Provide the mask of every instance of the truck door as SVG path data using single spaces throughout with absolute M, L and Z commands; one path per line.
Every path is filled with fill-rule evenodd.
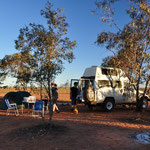
M 124 83 L 125 87 L 124 86 L 125 90 L 124 88 L 124 95 L 123 93 L 125 101 L 127 103 L 132 103 L 136 102 L 136 99 L 134 87 L 132 86 L 128 83 Z
M 79 84 L 79 79 L 71 79 L 70 86 L 70 88 L 73 87 L 75 82 L 78 82 Z
M 71 79 L 70 86 L 70 92 L 71 90 L 71 89 L 74 85 L 75 82 L 78 82 L 78 90 L 79 88 L 79 79 Z M 79 91 L 80 91 L 80 90 L 79 89 Z
M 124 103 L 124 99 L 123 94 L 124 90 L 123 87 L 122 82 L 118 80 L 115 80 L 111 83 L 113 83 L 113 93 L 115 97 L 116 103 Z
M 77 79 L 71 79 L 70 86 L 70 92 L 71 90 L 71 89 L 74 85 L 75 82 L 78 82 L 78 90 L 79 92 L 77 98 L 78 100 L 82 101 L 82 98 L 80 86 L 81 86 L 79 82 L 81 80 Z M 71 95 L 70 96 L 71 98 Z

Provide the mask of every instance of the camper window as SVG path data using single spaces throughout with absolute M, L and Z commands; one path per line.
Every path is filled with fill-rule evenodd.
M 98 86 L 99 88 L 106 87 L 119 88 L 123 87 L 122 86 L 121 82 L 119 81 L 113 81 L 112 83 L 108 80 L 99 80 L 98 82 Z
M 121 88 L 122 86 L 121 82 L 119 81 L 113 81 L 113 87 L 116 88 Z
M 99 88 L 104 87 L 111 87 L 111 85 L 109 81 L 107 80 L 99 80 L 98 82 L 98 86 Z
M 108 75 L 117 76 L 117 70 L 113 69 L 108 69 L 102 68 L 102 74 L 104 75 Z

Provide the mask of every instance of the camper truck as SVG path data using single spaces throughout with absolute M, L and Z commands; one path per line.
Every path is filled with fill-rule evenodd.
M 74 82 L 79 82 L 79 92 L 78 99 L 91 108 L 92 106 L 101 105 L 107 111 L 112 111 L 114 108 L 116 104 L 136 104 L 136 92 L 132 86 L 131 85 L 128 78 L 126 77 L 124 72 L 120 69 L 114 68 L 105 67 L 105 68 L 98 66 L 91 66 L 93 67 L 86 68 L 80 80 L 76 79 L 72 79 L 71 82 L 71 87 L 72 87 Z M 148 106 L 148 96 L 146 96 L 142 98 L 142 107 L 146 109 Z

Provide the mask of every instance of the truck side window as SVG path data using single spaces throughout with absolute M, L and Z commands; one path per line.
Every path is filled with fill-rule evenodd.
M 133 86 L 131 85 L 129 84 L 131 83 L 124 82 L 124 86 L 126 90 L 134 92 L 133 91 L 135 90 Z
M 123 87 L 122 86 L 121 82 L 119 81 L 114 81 L 110 83 L 110 81 L 108 80 L 99 80 L 98 82 L 98 86 L 99 88 L 106 87 L 119 88 Z
M 109 81 L 107 80 L 98 80 L 98 86 L 99 88 L 104 87 L 110 87 L 111 85 Z
M 122 86 L 121 82 L 119 81 L 113 81 L 113 87 L 116 88 L 121 88 Z
M 124 86 L 125 90 L 129 90 L 130 88 L 130 84 L 128 82 L 124 82 Z

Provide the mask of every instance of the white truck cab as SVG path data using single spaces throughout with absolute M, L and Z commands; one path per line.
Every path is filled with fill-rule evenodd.
M 93 67 L 86 68 L 82 76 L 79 81 L 79 89 L 80 93 L 79 93 L 78 97 L 81 101 L 89 106 L 98 105 L 102 105 L 106 111 L 112 111 L 114 108 L 115 104 L 136 104 L 136 91 L 130 85 L 130 83 L 124 72 L 120 69 L 114 68 L 108 68 L 110 67 L 103 68 L 99 66 L 91 66 Z M 148 105 L 148 97 L 145 97 L 143 103 L 142 107 L 147 109 Z M 73 85 L 73 82 L 77 82 L 76 78 L 71 80 L 71 85 Z

